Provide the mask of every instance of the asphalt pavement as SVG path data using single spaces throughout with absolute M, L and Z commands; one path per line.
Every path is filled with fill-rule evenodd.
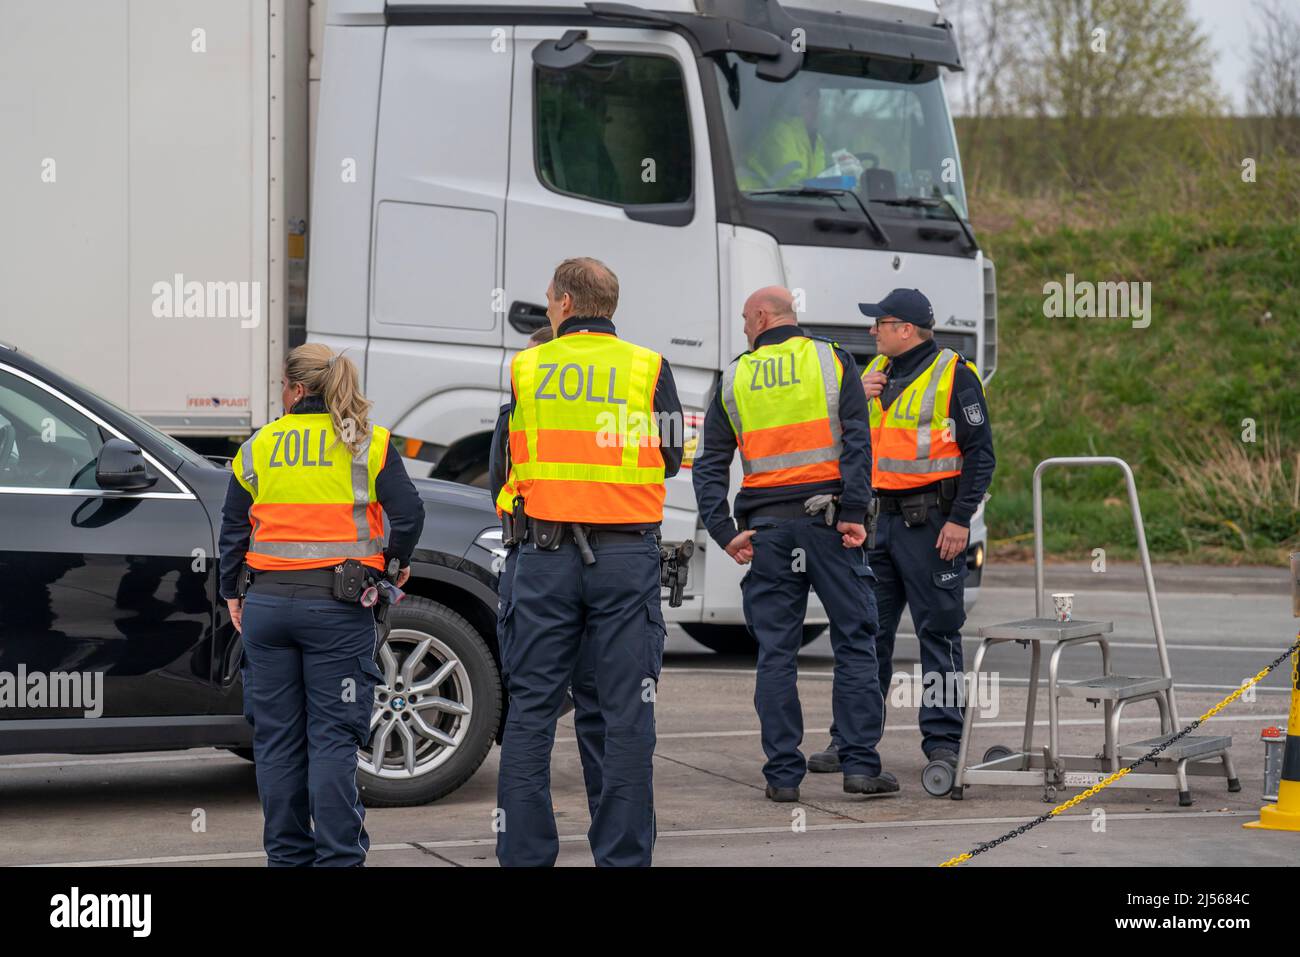
M 900 795 L 869 799 L 842 794 L 839 775 L 808 775 L 798 805 L 776 805 L 763 798 L 762 752 L 753 707 L 753 660 L 708 653 L 675 627 L 670 632 L 657 709 L 659 737 L 655 765 L 658 866 L 932 865 L 990 840 L 1047 811 L 1042 786 L 971 786 L 962 801 L 932 798 L 920 786 L 923 765 L 915 709 L 906 701 L 891 705 L 880 753 L 904 786 Z M 24 755 L 0 758 L 0 864 L 261 866 L 261 820 L 252 765 L 223 751 L 93 756 Z M 1289 666 L 1282 667 L 1247 701 L 1234 702 L 1202 732 L 1233 735 L 1232 756 L 1244 789 L 1230 794 L 1218 763 L 1192 781 L 1194 806 L 1180 809 L 1174 791 L 1147 787 L 1107 790 L 1080 806 L 976 858 L 969 866 L 1288 864 L 1300 860 L 1300 834 L 1243 830 L 1261 806 L 1263 758 L 1260 729 L 1287 721 Z M 1287 648 L 1296 635 L 1285 570 L 1161 567 L 1158 590 L 1183 723 L 1205 710 Z M 460 790 L 432 806 L 370 810 L 371 866 L 495 866 L 492 825 L 498 753 L 495 749 L 479 772 Z M 1146 594 L 1136 568 L 1112 564 L 1105 575 L 1093 575 L 1086 566 L 1052 566 L 1047 589 L 1075 591 L 1075 616 L 1112 621 L 1116 671 L 1133 674 L 1158 673 Z M 989 654 L 988 669 L 998 675 L 996 702 L 990 694 L 971 741 L 977 755 L 993 744 L 1016 745 L 1023 731 L 1028 651 L 1006 644 Z M 560 865 L 591 866 L 585 835 L 588 821 L 571 721 L 566 717 L 559 731 L 551 781 L 561 842 Z M 987 568 L 979 604 L 970 616 L 966 652 L 972 655 L 981 626 L 1033 615 L 1032 566 Z M 805 751 L 823 746 L 830 717 L 831 645 L 824 634 L 801 654 L 800 690 L 806 718 Z M 1062 750 L 1088 756 L 1101 748 L 1100 712 L 1079 700 L 1063 707 Z M 1158 731 L 1154 706 L 1135 703 L 1124 716 L 1122 740 L 1146 739 Z M 894 668 L 910 673 L 918 658 L 914 636 L 900 634 Z M 1067 658 L 1066 677 L 1092 673 L 1097 652 L 1078 649 Z M 1040 696 L 1036 748 L 1045 737 L 1046 707 Z

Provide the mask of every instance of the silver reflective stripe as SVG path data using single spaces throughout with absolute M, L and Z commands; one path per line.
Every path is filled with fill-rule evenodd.
M 738 366 L 740 360 L 738 359 L 731 363 L 725 371 L 719 387 L 722 402 L 731 422 L 734 432 L 738 436 L 744 432 L 734 394 L 734 383 Z
M 751 471 L 766 472 L 820 463 L 838 458 L 840 454 L 840 447 L 838 441 L 835 445 L 822 448 L 762 457 L 749 461 L 742 460 L 747 475 Z
M 358 452 L 353 456 L 351 470 L 354 503 L 353 508 L 353 517 L 358 542 L 365 541 L 370 536 L 367 515 L 367 507 L 369 503 L 368 488 L 368 459 L 373 431 L 372 429 L 364 439 Z
M 290 559 L 309 559 L 313 560 L 338 558 L 343 559 L 351 558 L 362 559 L 381 552 L 384 546 L 384 537 L 357 542 L 262 542 L 255 545 L 250 544 L 249 551 L 260 555 Z
M 949 361 L 957 356 L 952 350 L 944 349 L 939 353 L 923 395 L 917 423 L 917 443 L 916 460 L 928 460 L 930 453 L 932 424 L 938 386 Z
M 878 467 L 881 471 L 895 473 L 922 474 L 960 469 L 964 460 L 961 456 L 948 458 L 919 460 L 904 460 L 884 458 L 879 460 Z
M 254 436 L 244 442 L 241 447 L 240 454 L 243 469 L 242 476 L 251 487 L 256 494 L 258 483 L 253 458 L 253 446 Z
M 827 402 L 828 417 L 832 440 L 831 454 L 827 457 L 838 459 L 841 454 L 842 428 L 839 411 L 839 383 L 836 376 L 834 351 L 831 343 L 821 340 L 814 340 L 821 370 Z

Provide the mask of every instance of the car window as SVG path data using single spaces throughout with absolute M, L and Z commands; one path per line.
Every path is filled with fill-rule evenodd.
M 535 68 L 535 151 L 539 176 L 545 185 L 559 192 L 617 205 L 683 203 L 692 196 L 690 125 L 682 75 L 676 61 L 663 56 L 598 54 L 581 67 L 559 71 Z
M 62 489 L 93 489 L 98 487 L 95 478 L 95 462 L 105 439 L 96 423 L 64 402 L 35 384 L 6 372 L 0 372 L 0 486 L 11 487 Z

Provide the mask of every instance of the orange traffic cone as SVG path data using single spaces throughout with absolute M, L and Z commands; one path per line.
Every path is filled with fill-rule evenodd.
M 1277 803 L 1261 808 L 1261 820 L 1245 823 L 1243 827 L 1296 831 L 1300 831 L 1300 684 L 1297 680 L 1297 652 L 1292 655 L 1292 681 L 1293 685 L 1281 779 L 1278 791 Z

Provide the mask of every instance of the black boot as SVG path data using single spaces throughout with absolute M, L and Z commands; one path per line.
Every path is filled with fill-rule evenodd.
M 865 775 L 845 775 L 843 789 L 845 793 L 858 793 L 870 796 L 898 792 L 900 788 L 896 778 L 891 773 L 882 771 L 880 775 L 873 777 Z
M 841 771 L 841 766 L 836 745 L 832 741 L 824 751 L 815 753 L 808 758 L 807 763 L 808 771 L 815 773 L 831 773 Z

